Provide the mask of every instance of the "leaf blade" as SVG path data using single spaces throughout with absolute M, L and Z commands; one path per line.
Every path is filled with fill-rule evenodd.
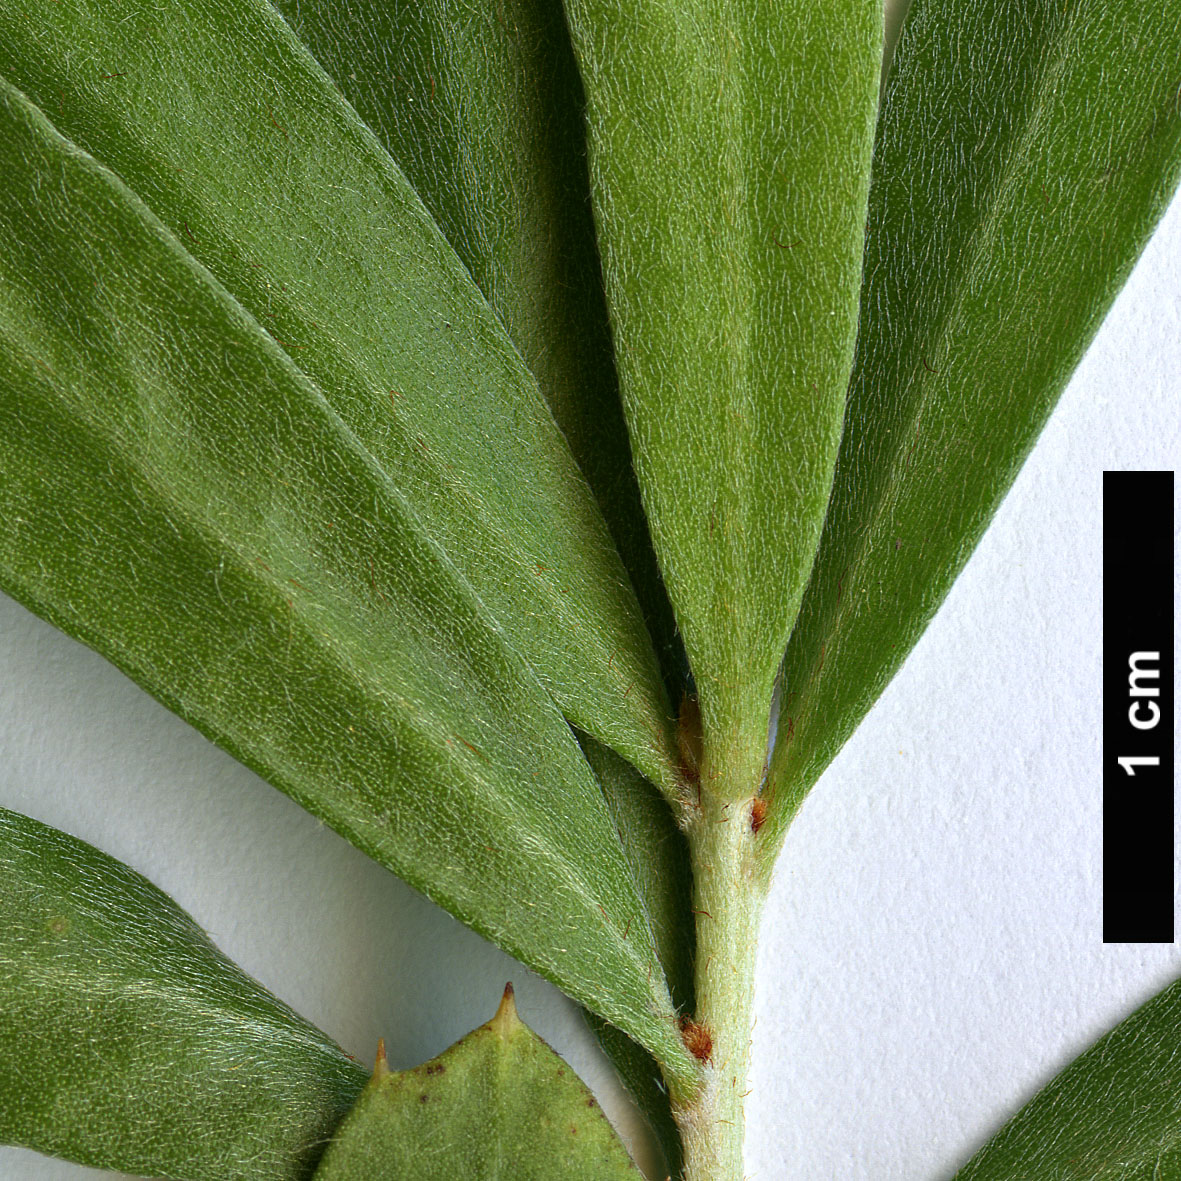
M 1010 1181 L 1029 1176 L 1049 1181 L 1157 1181 L 1174 1175 L 1181 1153 L 1181 1106 L 1177 1086 L 1177 1048 L 1181 1043 L 1181 982 L 1173 983 L 1094 1044 L 1043 1089 L 955 1175 L 955 1181 Z
M 225 1177 L 303 1181 L 312 1175 L 326 1142 L 364 1087 L 365 1072 L 330 1040 L 220 954 L 189 915 L 140 875 L 75 838 L 6 809 L 0 811 L 0 990 L 6 1019 L 0 1025 L 0 1140 L 89 1165 L 147 1176 L 182 1176 L 193 1181 L 220 1181 Z M 184 1063 L 184 1086 L 177 1082 L 178 1064 Z
M 689 1015 L 695 1011 L 693 966 L 696 941 L 692 910 L 692 873 L 688 844 L 664 798 L 628 764 L 589 736 L 579 735 L 580 744 L 598 780 L 617 831 L 653 933 L 654 944 L 668 983 L 675 1012 Z M 682 1150 L 680 1136 L 672 1113 L 668 1091 L 654 1058 L 630 1037 L 587 1012 L 589 1025 L 659 1140 L 671 1175 L 680 1175 Z
M 586 735 L 576 735 L 584 754 L 597 779 L 652 930 L 654 942 L 677 1012 L 693 1012 L 693 965 L 695 933 L 691 917 L 692 873 L 688 843 L 665 799 L 634 768 L 608 748 Z
M 876 150 L 859 345 L 833 496 L 817 562 L 784 665 L 785 704 L 770 774 L 771 824 L 778 840 L 810 787 L 900 665 L 947 592 L 1010 484 L 1071 371 L 1167 203 L 1181 167 L 1181 79 L 1175 75 L 1181 40 L 1167 5 L 1016 4 L 1003 0 L 953 10 L 920 0 L 907 17 L 887 85 Z M 916 148 L 912 128 L 926 131 Z
M 280 0 L 279 9 L 395 159 L 498 315 L 541 389 L 606 518 L 637 592 L 676 700 L 680 697 L 684 660 L 647 531 L 619 397 L 590 204 L 581 85 L 561 6 L 542 0 L 500 0 L 491 11 L 485 3 L 432 0 L 409 7 L 366 0 Z
M 686 1056 L 666 1018 L 667 993 L 629 873 L 596 784 L 560 713 L 384 474 L 288 358 L 110 173 L 55 132 L 40 112 L 2 83 L 8 201 L 0 215 L 0 447 L 6 479 L 0 486 L 0 585 L 30 607 L 97 649 L 158 698 L 368 853 L 495 942 L 651 1045 L 675 1074 Z
M 641 488 L 659 558 L 700 695 L 705 738 L 705 779 L 727 795 L 752 795 L 762 779 L 773 681 L 815 552 L 832 475 L 855 333 L 867 180 L 881 53 L 881 5 L 863 0 L 810 4 L 664 4 L 624 0 L 568 0 L 567 10 L 587 93 L 592 186 L 621 386 Z
M 103 0 L 70 0 L 32 21 L 14 0 L 0 4 L 0 50 L 9 80 L 49 111 L 62 131 L 119 175 L 284 348 L 388 473 L 571 718 L 667 784 L 673 775 L 667 701 L 640 611 L 600 514 L 531 376 L 483 298 L 403 176 L 266 0 L 170 0 L 166 22 L 157 10 Z
M 495 1017 L 431 1061 L 411 1070 L 390 1073 L 380 1057 L 373 1078 L 325 1154 L 315 1181 L 444 1181 L 461 1176 L 493 1181 L 545 1181 L 559 1175 L 582 1181 L 639 1181 L 640 1175 L 590 1093 L 569 1067 L 517 1017 L 510 983 Z

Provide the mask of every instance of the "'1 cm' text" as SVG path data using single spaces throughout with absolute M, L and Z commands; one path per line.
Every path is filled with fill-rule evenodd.
M 1160 707 L 1155 699 L 1160 697 L 1160 652 L 1137 651 L 1129 656 L 1129 698 L 1128 719 L 1133 728 L 1139 731 L 1150 731 L 1158 725 L 1161 715 Z M 1124 756 L 1117 759 L 1118 764 L 1130 776 L 1135 776 L 1137 767 L 1160 766 L 1160 756 Z M 1156 681 L 1151 685 L 1142 685 L 1141 681 Z

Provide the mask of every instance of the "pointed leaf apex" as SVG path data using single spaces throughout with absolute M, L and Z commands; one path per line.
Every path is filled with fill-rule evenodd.
M 512 983 L 507 982 L 496 1013 L 489 1024 L 493 1030 L 506 1040 L 516 1029 L 521 1023 L 516 1009 L 514 989 Z
M 453 1181 L 458 1177 L 478 1177 L 490 1181 L 516 1181 L 520 1178 L 560 1178 L 564 1181 L 644 1181 L 583 1082 L 558 1055 L 518 1019 L 511 984 L 506 987 L 495 1016 L 435 1058 L 411 1070 L 392 1073 L 383 1085 L 371 1083 L 338 1129 L 314 1173 L 315 1181 Z M 259 1173 L 243 1181 L 268 1181 Z
M 374 1080 L 380 1080 L 390 1073 L 384 1040 L 384 1038 L 379 1038 L 375 1060 L 373 1075 Z

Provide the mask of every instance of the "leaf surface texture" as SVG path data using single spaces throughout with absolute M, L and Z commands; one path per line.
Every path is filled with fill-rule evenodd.
M 1114 1181 L 1171 1181 L 1181 1174 L 1181 1091 L 1177 1084 L 1181 1061 L 1181 982 L 1173 983 L 1097 1042 L 1048 1085 L 956 1174 L 955 1181 Z
M 660 563 L 693 671 L 704 723 L 706 777 L 726 793 L 754 793 L 763 769 L 772 686 L 814 555 L 831 481 L 854 342 L 869 162 L 879 81 L 883 14 L 875 0 L 827 0 L 823 3 L 695 0 L 567 0 L 567 11 L 587 95 L 591 185 L 622 394 L 640 485 Z M 724 786 L 714 778 L 721 768 L 741 781 Z
M 105 655 L 150 692 L 357 845 L 479 931 L 640 1040 L 674 1071 L 691 1064 L 668 1018 L 670 1003 L 641 904 L 596 782 L 560 712 L 386 475 L 287 355 L 112 174 L 57 134 L 38 110 L 5 84 L 0 112 L 6 200 L 0 214 L 0 587 Z
M 560 0 L 419 0 L 391 4 L 380 0 L 279 0 L 278 8 L 396 160 L 499 317 L 537 381 L 604 513 L 679 697 L 683 661 L 643 515 L 617 384 L 589 196 L 582 89 Z
M 776 798 L 769 823 L 781 833 L 805 794 L 900 665 L 945 595 L 1022 464 L 1061 390 L 1175 189 L 1181 157 L 1181 23 L 1171 0 L 990 0 L 972 5 L 916 0 L 903 27 L 885 92 L 875 151 L 858 346 L 836 478 L 817 562 L 786 657 L 782 714 L 769 778 Z
M 0 1140 L 100 1168 L 193 1181 L 308 1181 L 330 1137 L 362 1091 L 366 1073 L 333 1043 L 223 956 L 189 916 L 145 878 L 83 842 L 20 814 L 0 810 Z
M 339 1131 L 316 1174 L 316 1181 L 451 1181 L 458 1177 L 494 1181 L 641 1181 L 641 1177 L 589 1091 L 565 1062 L 518 1018 L 509 988 L 495 1017 L 431 1061 L 411 1070 L 390 1073 L 381 1060 L 361 1099 Z
M 0 60 L 9 79 L 49 113 L 60 130 L 117 173 L 288 353 L 388 474 L 571 719 L 666 783 L 670 775 L 668 712 L 655 656 L 630 584 L 596 504 L 519 353 L 401 172 L 266 0 L 174 0 L 148 7 L 125 0 L 69 0 L 33 15 L 22 3 L 0 0 Z

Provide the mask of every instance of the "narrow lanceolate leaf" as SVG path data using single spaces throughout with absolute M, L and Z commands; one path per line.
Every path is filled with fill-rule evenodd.
M 27 817 L 0 808 L 0 1140 L 93 1166 L 147 1176 L 203 1181 L 307 1181 L 328 1140 L 364 1088 L 365 1072 L 333 1043 L 224 957 L 185 912 L 144 878 L 91 846 Z
M 682 1176 L 684 1153 L 680 1132 L 673 1115 L 668 1091 L 659 1068 L 652 1056 L 614 1026 L 587 1012 L 587 1021 L 600 1046 L 614 1067 L 620 1079 L 645 1118 L 663 1153 L 665 1170 L 660 1176 L 674 1178 Z
M 1159 1181 L 1171 1181 L 1181 1175 L 1181 981 L 1164 990 L 1101 1039 L 1039 1093 L 956 1176 L 955 1181 Z
M 754 792 L 762 771 L 772 685 L 815 551 L 831 480 L 854 341 L 873 118 L 878 93 L 882 18 L 878 0 L 826 0 L 822 3 L 694 0 L 566 0 L 587 94 L 591 182 L 624 406 L 654 541 L 700 695 L 705 731 L 705 780 L 726 794 Z M 725 784 L 713 777 L 721 767 L 738 768 Z
M 786 658 L 784 704 L 770 776 L 775 799 L 769 823 L 782 831 L 804 795 L 905 658 L 978 540 L 1176 185 L 1181 157 L 1181 26 L 1173 0 L 994 0 L 966 5 L 917 0 L 902 31 L 885 94 L 876 147 L 858 350 L 834 490 L 817 564 Z
M 682 657 L 643 515 L 619 398 L 589 198 L 582 91 L 560 0 L 429 0 L 391 4 L 383 0 L 278 0 L 277 7 L 390 152 L 492 305 L 540 386 L 611 528 L 680 699 Z
M 670 808 L 654 786 L 644 780 L 632 766 L 589 736 L 578 736 L 583 752 L 598 780 L 638 892 L 648 916 L 654 943 L 677 1010 L 683 1012 L 693 1012 L 693 959 L 695 932 L 691 914 L 692 896 L 692 874 L 688 844 Z
M 0 0 L 0 65 L 8 79 L 49 112 L 59 128 L 121 177 L 314 381 L 363 446 L 372 452 L 572 721 L 667 783 L 671 776 L 665 699 L 654 654 L 627 577 L 593 498 L 519 353 L 399 170 L 266 0 L 171 0 L 148 8 L 131 0 L 71 0 L 35 11 L 21 0 Z
M 688 1057 L 668 1019 L 670 1001 L 631 876 L 599 789 L 561 714 L 382 470 L 287 356 L 111 173 L 57 134 L 40 112 L 4 83 L 0 131 L 0 470 L 0 587 L 105 654 L 145 688 L 382 863 L 649 1047 L 676 1078 L 690 1079 Z
M 486 1181 L 641 1181 L 640 1175 L 588 1089 L 560 1057 L 518 1018 L 510 984 L 494 1017 L 433 1060 L 411 1070 L 390 1073 L 381 1050 L 372 1079 L 325 1154 L 315 1181 L 452 1181 L 460 1177 Z
M 693 987 L 694 917 L 692 910 L 692 875 L 687 842 L 666 801 L 633 767 L 588 736 L 580 736 L 579 742 L 598 779 L 647 914 L 675 1008 L 681 1014 L 694 1013 Z M 662 1144 L 671 1176 L 680 1175 L 681 1143 L 660 1069 L 650 1054 L 630 1038 L 600 1019 L 588 1014 L 593 1031 Z

